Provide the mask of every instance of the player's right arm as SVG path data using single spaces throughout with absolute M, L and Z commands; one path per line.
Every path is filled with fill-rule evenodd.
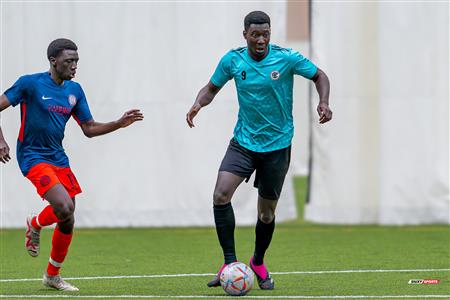
M 1 127 L 0 125 L 0 162 L 5 163 L 9 161 L 11 159 L 9 153 L 10 150 L 8 145 L 5 139 L 4 138 Z M 0 112 L 4 110 L 10 106 L 11 105 L 7 97 L 3 94 L 0 97 Z
M 194 117 L 197 115 L 201 108 L 210 104 L 219 91 L 220 91 L 221 87 L 218 87 L 215 85 L 210 81 L 209 80 L 208 84 L 203 87 L 199 92 L 193 105 L 186 115 L 186 120 L 190 128 L 195 127 L 194 123 L 193 122 Z

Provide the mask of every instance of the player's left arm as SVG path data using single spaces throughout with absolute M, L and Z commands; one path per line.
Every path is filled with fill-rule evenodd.
M 317 68 L 317 73 L 310 79 L 314 82 L 317 91 L 319 95 L 319 103 L 317 107 L 317 111 L 319 115 L 319 123 L 324 124 L 332 119 L 332 112 L 329 106 L 329 101 L 330 83 L 327 75 L 319 68 Z
M 102 135 L 118 130 L 118 129 L 127 127 L 137 121 L 143 121 L 144 117 L 143 113 L 138 109 L 133 109 L 124 113 L 122 117 L 115 121 L 104 123 L 94 121 L 96 120 L 92 120 L 85 122 L 81 123 L 80 125 L 85 136 L 91 138 L 97 136 Z

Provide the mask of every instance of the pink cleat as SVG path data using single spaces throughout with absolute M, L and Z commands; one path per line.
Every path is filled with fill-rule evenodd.
M 227 266 L 227 264 L 223 264 L 219 271 L 212 281 L 208 282 L 207 285 L 209 287 L 216 287 L 221 286 L 220 281 L 220 275 L 225 267 Z
M 260 289 L 267 290 L 273 290 L 274 288 L 274 281 L 264 264 L 257 266 L 253 264 L 253 256 L 250 260 L 249 264 L 251 269 L 252 269 L 256 276 Z

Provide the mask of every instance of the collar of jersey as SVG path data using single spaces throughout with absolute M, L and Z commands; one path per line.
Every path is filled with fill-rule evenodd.
M 246 52 L 246 57 L 252 62 L 256 64 L 260 64 L 265 62 L 267 60 L 271 53 L 272 44 L 269 44 L 268 47 L 268 52 L 266 56 L 260 61 L 257 61 L 253 59 L 250 55 L 248 51 L 248 46 L 246 49 L 245 54 Z
M 46 73 L 46 77 L 47 81 L 49 81 L 53 86 L 58 88 L 63 89 L 66 87 L 66 83 L 65 79 L 61 85 L 59 85 L 52 79 L 49 71 L 44 72 Z

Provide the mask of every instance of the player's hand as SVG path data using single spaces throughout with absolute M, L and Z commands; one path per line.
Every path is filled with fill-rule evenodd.
M 193 120 L 198 113 L 200 111 L 201 107 L 199 104 L 195 103 L 194 104 L 186 115 L 186 119 L 187 123 L 190 128 L 195 127 Z
M 331 120 L 332 118 L 332 112 L 327 103 L 319 103 L 319 104 L 317 107 L 317 111 L 319 115 L 319 123 L 322 124 L 327 122 Z
M 0 162 L 4 163 L 8 162 L 11 158 L 9 154 L 10 149 L 9 148 L 8 144 L 4 140 L 0 140 Z
M 124 128 L 132 124 L 137 121 L 142 121 L 144 118 L 144 116 L 142 112 L 138 109 L 133 109 L 124 113 L 124 114 L 118 121 L 119 124 L 121 128 Z

